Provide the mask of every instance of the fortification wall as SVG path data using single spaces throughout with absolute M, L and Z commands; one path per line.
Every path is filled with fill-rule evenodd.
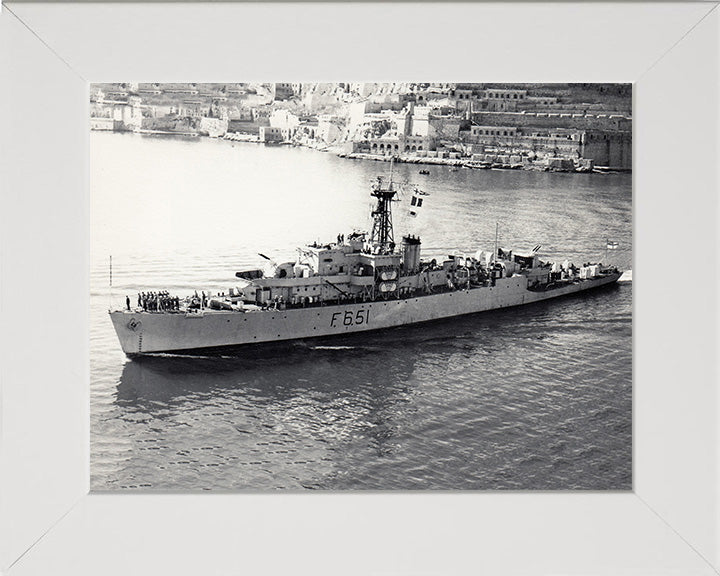
M 616 116 L 591 115 L 530 112 L 495 112 L 484 111 L 472 113 L 473 122 L 480 125 L 555 128 L 590 129 L 620 131 L 630 131 L 632 126 L 632 120 L 626 117 Z

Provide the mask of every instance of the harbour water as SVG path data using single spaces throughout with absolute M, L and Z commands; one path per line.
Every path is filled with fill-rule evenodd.
M 107 314 L 108 307 L 123 306 L 127 294 L 135 304 L 138 291 L 167 290 L 182 297 L 196 290 L 227 291 L 240 267 L 262 263 L 259 251 L 280 262 L 293 259 L 295 246 L 318 240 L 326 243 L 354 228 L 367 229 L 369 222 L 369 186 L 376 175 L 389 172 L 389 164 L 340 158 L 313 150 L 211 140 L 92 132 L 91 137 L 91 485 L 93 490 L 456 489 L 626 490 L 632 487 L 632 284 L 623 284 L 601 291 L 535 305 L 321 343 L 301 342 L 279 348 L 206 357 L 202 355 L 128 360 L 121 351 Z M 574 174 L 462 169 L 434 166 L 423 176 L 416 165 L 394 165 L 394 180 L 415 182 L 430 194 L 415 218 L 408 216 L 408 193 L 393 207 L 396 238 L 405 231 L 421 235 L 426 258 L 492 248 L 498 221 L 500 247 L 520 249 L 542 244 L 543 259 L 571 259 L 577 264 L 604 257 L 606 239 L 617 241 L 620 248 L 608 253 L 611 263 L 631 268 L 632 199 L 630 174 Z M 109 255 L 113 262 L 110 288 Z

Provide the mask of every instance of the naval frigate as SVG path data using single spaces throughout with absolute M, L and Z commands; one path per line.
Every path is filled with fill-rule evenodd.
M 538 302 L 605 286 L 616 282 L 622 274 L 620 270 L 599 263 L 576 266 L 567 260 L 561 263 L 544 262 L 538 257 L 539 245 L 528 251 L 503 250 L 496 245 L 491 251 L 478 250 L 472 257 L 450 255 L 441 261 L 421 259 L 421 239 L 414 235 L 404 235 L 399 245 L 395 243 L 392 220 L 392 203 L 397 200 L 399 186 L 379 176 L 370 190 L 374 203 L 371 232 L 354 232 L 324 246 L 316 243 L 298 248 L 298 256 L 294 261 L 277 264 L 261 254 L 271 264 L 265 269 L 246 269 L 236 273 L 235 287 L 216 295 L 196 293 L 181 300 L 166 293 L 141 293 L 137 307 L 131 307 L 128 298 L 126 308 L 108 312 L 123 350 L 129 357 L 160 353 L 181 353 L 247 345 L 343 335 L 408 325 Z M 417 188 L 412 192 L 411 210 L 419 208 L 427 194 Z

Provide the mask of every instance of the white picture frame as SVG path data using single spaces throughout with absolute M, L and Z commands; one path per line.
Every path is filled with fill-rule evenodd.
M 0 195 L 0 398 L 2 413 L 0 500 L 0 572 L 13 576 L 56 574 L 313 574 L 431 576 L 451 574 L 717 574 L 720 569 L 720 453 L 718 373 L 718 80 L 720 12 L 716 3 L 396 3 L 41 4 L 9 2 L 0 13 Z M 89 494 L 88 225 L 88 91 L 90 82 L 134 81 L 341 81 L 350 81 L 634 82 L 634 489 L 628 493 L 445 492 L 437 493 Z

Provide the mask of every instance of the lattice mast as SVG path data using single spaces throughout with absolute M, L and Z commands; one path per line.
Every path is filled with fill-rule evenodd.
M 377 199 L 377 204 L 372 212 L 373 222 L 370 243 L 381 252 L 392 252 L 395 247 L 393 229 L 391 204 L 397 193 L 393 186 L 392 173 L 392 163 L 391 165 L 391 174 L 387 186 L 384 185 L 384 180 L 382 176 L 378 176 L 376 181 L 372 189 L 371 195 Z

